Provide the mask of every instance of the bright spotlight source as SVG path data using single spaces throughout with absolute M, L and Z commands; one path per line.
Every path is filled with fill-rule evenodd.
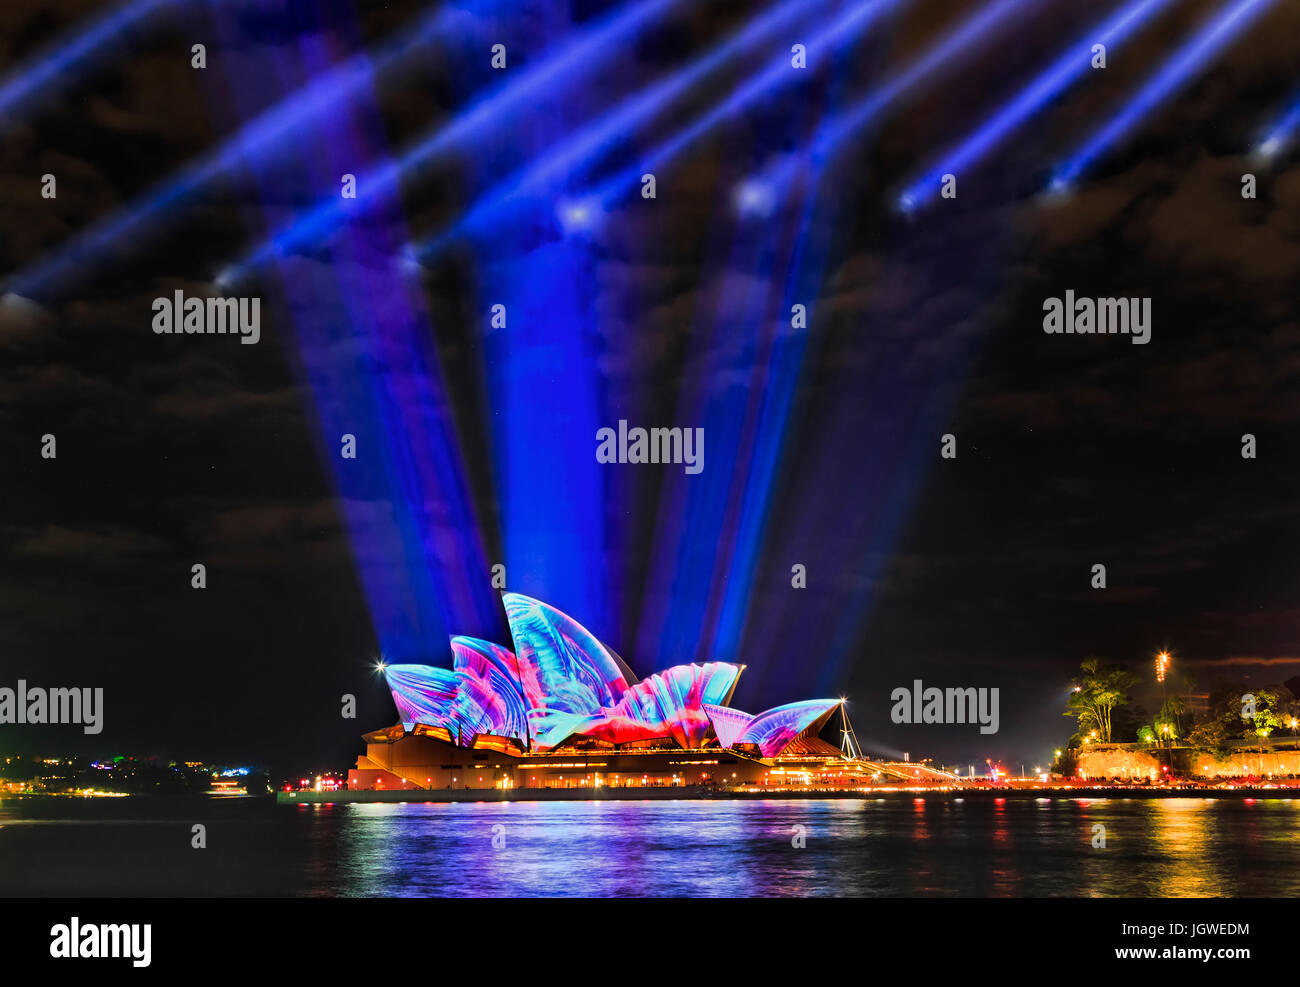
M 733 205 L 739 215 L 763 218 L 771 214 L 775 203 L 775 197 L 771 184 L 755 179 L 746 179 L 738 184 L 733 191 Z
M 381 658 L 376 661 L 374 668 L 377 673 L 384 673 L 387 667 L 387 663 Z
M 423 266 L 420 252 L 416 245 L 408 243 L 396 254 L 395 262 L 398 269 L 409 272 L 419 272 Z
M 599 212 L 597 203 L 590 198 L 573 200 L 563 200 L 557 206 L 557 217 L 565 233 L 571 235 L 575 233 L 587 231 L 593 229 L 596 225 Z
M 1280 119 L 1274 123 L 1266 136 L 1256 148 L 1254 153 L 1259 157 L 1272 158 L 1284 151 L 1300 126 L 1300 97 L 1297 97 L 1285 111 Z
M 1263 157 L 1270 158 L 1276 155 L 1282 146 L 1282 142 L 1277 137 L 1270 137 L 1258 146 L 1257 150 L 1257 154 Z

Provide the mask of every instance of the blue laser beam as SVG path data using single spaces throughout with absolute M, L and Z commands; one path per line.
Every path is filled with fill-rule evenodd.
M 599 185 L 584 201 L 606 208 L 619 196 L 637 184 L 641 175 L 666 165 L 717 126 L 763 96 L 784 85 L 794 84 L 801 77 L 791 70 L 788 56 L 782 56 L 763 71 L 735 88 L 729 95 L 668 139 L 655 147 L 634 166 L 626 169 Z M 870 27 L 880 16 L 911 0 L 871 0 L 856 5 L 833 22 L 831 26 L 815 34 L 806 43 L 810 67 L 815 59 L 832 55 L 836 49 Z
M 713 293 L 717 307 L 695 333 L 691 364 L 700 366 L 680 386 L 677 419 L 700 421 L 709 437 L 710 475 L 683 484 L 681 476 L 666 475 L 654 531 L 649 590 L 639 618 L 640 653 L 656 654 L 658 668 L 689 655 L 700 658 L 762 653 L 770 642 L 746 649 L 743 638 L 771 506 L 780 454 L 786 449 L 788 403 L 808 336 L 802 332 L 785 333 L 771 317 L 780 284 L 796 294 L 817 281 L 833 223 L 813 223 L 814 189 L 820 174 L 819 163 L 809 162 L 808 180 L 796 195 L 780 200 L 784 216 L 776 223 L 734 225 L 730 253 L 720 264 L 724 274 Z M 852 46 L 845 44 L 835 54 L 826 106 L 816 109 L 817 119 L 794 119 L 792 133 L 763 131 L 767 146 L 784 146 L 787 137 L 796 141 L 838 100 Z M 744 217 L 769 216 L 778 205 L 770 189 L 743 182 L 732 190 L 730 205 Z M 847 199 L 842 193 L 823 205 L 829 210 L 843 209 Z M 719 380 L 734 380 L 738 386 L 716 387 Z
M 11 277 L 7 290 L 25 297 L 45 296 L 73 276 L 86 273 L 102 253 L 129 238 L 140 236 L 208 185 L 246 165 L 291 144 L 292 139 L 385 76 L 433 42 L 461 34 L 477 15 L 453 8 L 441 8 L 372 51 L 356 55 L 311 84 L 253 118 L 233 136 L 156 187 L 142 199 L 98 221 L 47 258 Z
M 646 0 L 623 8 L 586 30 L 534 67 L 525 70 L 517 81 L 505 83 L 441 128 L 378 169 L 358 176 L 356 197 L 345 210 L 336 193 L 331 193 L 305 215 L 276 233 L 226 272 L 226 281 L 236 282 L 270 259 L 318 241 L 358 206 L 377 195 L 390 193 L 410 171 L 475 138 L 510 110 L 524 109 L 537 94 L 575 72 L 590 71 L 625 51 L 622 43 L 659 16 L 685 0 Z
M 1095 131 L 1056 172 L 1049 187 L 1056 192 L 1067 190 L 1106 152 L 1132 131 L 1144 118 L 1174 94 L 1208 61 L 1232 42 L 1259 17 L 1275 5 L 1278 0 L 1238 0 L 1221 9 L 1206 22 L 1178 52 L 1164 63 L 1126 106 Z
M 1273 158 L 1284 152 L 1290 144 L 1300 126 L 1300 94 L 1271 128 L 1256 149 L 1256 153 L 1265 158 Z
M 547 153 L 541 159 L 504 180 L 449 229 L 428 240 L 415 254 L 423 262 L 448 244 L 482 227 L 507 207 L 550 189 L 557 181 L 573 179 L 597 161 L 602 152 L 669 107 L 672 101 L 691 90 L 734 58 L 763 43 L 801 17 L 822 9 L 830 0 L 786 0 L 771 7 L 714 48 L 666 78 L 642 89 Z M 563 201 L 558 208 L 560 224 L 569 232 L 589 227 L 597 217 L 598 206 L 581 199 Z
M 731 506 L 722 529 L 730 533 L 731 560 L 712 628 L 705 626 L 715 650 L 725 654 L 742 645 L 748 648 L 752 580 L 744 577 L 752 570 L 765 540 L 766 522 L 773 495 L 771 477 L 784 453 L 795 391 L 808 339 L 801 333 L 782 334 L 770 343 L 762 386 L 754 389 L 763 396 L 758 406 L 749 410 L 750 419 L 741 433 L 747 454 L 728 464 L 730 473 L 743 478 L 739 499 Z M 944 34 L 927 52 L 822 127 L 811 145 L 813 152 L 783 158 L 758 176 L 742 184 L 741 204 L 761 212 L 774 186 L 798 173 L 806 179 L 798 187 L 814 187 L 830 154 L 923 79 L 949 65 L 969 47 L 1009 21 L 1023 5 L 1015 0 L 991 4 Z M 826 244 L 802 241 L 797 259 L 790 265 L 786 299 L 808 297 L 823 262 Z M 757 650 L 770 646 L 771 636 L 759 635 Z M 883 527 L 892 532 L 894 525 L 885 519 Z M 808 215 L 804 217 L 805 234 L 810 224 Z M 711 419 L 712 435 L 718 430 Z
M 827 159 L 870 123 L 895 101 L 934 72 L 950 65 L 977 40 L 987 40 L 1031 0 L 994 0 L 949 30 L 921 56 L 830 122 L 818 136 L 807 153 L 814 159 Z M 801 166 L 798 155 L 780 159 L 764 169 L 761 180 L 771 185 L 784 185 Z
M 908 211 L 918 208 L 936 193 L 944 174 L 954 174 L 978 162 L 1018 127 L 1057 98 L 1074 83 L 1091 71 L 1092 46 L 1103 43 L 1108 51 L 1118 46 L 1177 0 L 1134 0 L 1107 21 L 1094 26 L 1083 39 L 1070 47 L 1050 66 L 1026 86 L 1013 98 L 975 128 L 966 139 L 944 155 L 938 162 L 908 185 L 899 197 L 899 207 Z
M 316 427 L 316 436 L 332 479 L 382 653 L 394 659 L 427 662 L 444 656 L 449 627 L 473 626 L 495 632 L 500 605 L 485 580 L 466 575 L 487 572 L 480 528 L 435 346 L 422 328 L 429 322 L 422 292 L 390 265 L 366 263 L 369 258 L 386 257 L 407 236 L 398 211 L 389 209 L 351 226 L 333 245 L 326 263 L 293 259 L 274 264 L 269 282 L 279 284 L 296 347 L 290 347 Z M 340 173 L 351 161 L 387 154 L 375 93 L 366 86 L 329 116 L 306 119 L 293 165 L 320 180 Z M 267 75 L 277 76 L 285 92 L 329 68 L 329 54 L 310 39 L 299 39 L 296 47 L 258 53 L 261 71 L 226 72 L 236 110 L 244 112 L 265 93 Z M 265 208 L 286 175 L 285 163 L 266 156 L 247 161 L 250 174 L 263 193 L 253 201 Z M 363 470 L 338 455 L 338 436 L 351 433 L 367 464 Z M 354 25 L 344 7 L 331 27 L 347 33 Z M 474 36 L 462 35 L 457 40 L 477 46 Z
M 147 21 L 162 8 L 173 5 L 177 0 L 136 0 L 132 3 L 122 5 L 59 39 L 9 73 L 0 84 L 0 133 L 6 131 L 16 120 L 18 114 L 29 109 L 40 97 L 48 97 L 61 84 L 66 85 L 74 80 L 76 70 L 84 68 L 116 47 L 125 33 Z

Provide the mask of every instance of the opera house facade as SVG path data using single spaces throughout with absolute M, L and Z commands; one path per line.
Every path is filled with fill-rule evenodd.
M 639 680 L 618 655 L 570 617 L 545 603 L 520 594 L 502 593 L 514 649 L 471 637 L 451 638 L 452 668 L 405 664 L 381 666 L 401 722 L 364 736 L 368 749 L 349 773 L 348 789 L 578 788 L 774 784 L 786 777 L 830 770 L 841 775 L 846 764 L 839 749 L 819 738 L 819 732 L 842 702 L 830 699 L 795 702 L 752 715 L 729 705 L 744 666 L 721 661 L 676 665 Z

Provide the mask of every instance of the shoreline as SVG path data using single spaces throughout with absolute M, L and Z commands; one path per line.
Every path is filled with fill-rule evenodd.
M 715 791 L 694 786 L 676 787 L 636 789 L 520 789 L 420 790 L 312 792 L 276 792 L 276 805 L 395 803 L 421 803 L 641 801 L 686 800 L 697 801 L 810 800 L 930 800 L 950 801 L 977 800 L 1104 800 L 1190 798 L 1215 799 L 1300 799 L 1300 788 L 1167 789 L 1049 788 L 994 789 L 990 788 L 841 790 Z

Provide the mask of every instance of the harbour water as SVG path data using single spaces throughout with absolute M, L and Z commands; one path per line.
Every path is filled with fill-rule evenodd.
M 1300 895 L 1300 799 L 961 799 L 933 797 L 916 799 L 752 800 L 352 804 L 279 806 L 253 799 L 11 799 L 0 801 L 0 895 L 115 896 L 686 896 L 1293 897 Z M 203 826 L 205 848 L 194 849 L 195 824 Z

